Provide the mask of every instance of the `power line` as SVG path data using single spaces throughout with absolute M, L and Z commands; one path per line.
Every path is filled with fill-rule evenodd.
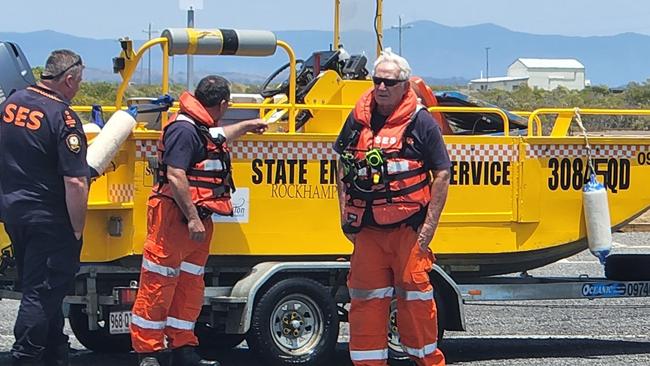
M 187 58 L 187 90 L 193 90 L 193 56 L 188 53 Z M 191 5 L 187 11 L 187 28 L 194 28 L 194 7 Z
M 401 14 L 398 18 L 398 26 L 391 26 L 391 29 L 398 29 L 399 39 L 399 55 L 402 56 L 402 32 L 403 30 L 412 28 L 412 26 L 410 25 L 402 25 L 402 18 Z
M 486 81 L 487 87 L 489 90 L 489 49 L 490 51 L 491 47 L 485 47 L 486 59 Z
M 147 51 L 148 55 L 148 84 L 151 85 L 151 51 L 150 49 Z M 160 32 L 157 30 L 152 30 L 152 26 L 151 21 L 148 25 L 148 29 L 141 31 L 148 35 L 148 40 L 152 40 L 152 33 L 156 32 Z

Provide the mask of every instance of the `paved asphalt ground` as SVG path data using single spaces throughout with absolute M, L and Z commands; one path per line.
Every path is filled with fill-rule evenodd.
M 650 365 L 650 298 L 629 299 L 552 301 L 467 304 L 466 311 L 468 330 L 464 332 L 447 332 L 442 347 L 450 364 L 466 366 L 485 365 L 580 365 Z M 601 267 L 589 253 L 583 253 L 529 273 L 534 276 L 577 276 L 584 274 L 594 277 L 603 275 Z M 135 365 L 135 355 L 102 355 L 89 352 L 73 338 L 74 354 L 72 360 L 73 365 L 94 365 L 98 366 L 121 365 Z M 12 328 L 17 308 L 17 301 L 3 300 L 0 304 L 0 365 L 9 364 L 8 351 L 13 341 Z M 650 253 L 650 233 L 619 233 L 614 236 L 616 253 Z M 265 362 L 257 360 L 244 345 L 218 356 L 223 366 L 265 366 Z M 331 365 L 351 365 L 347 352 L 347 331 L 343 325 L 339 346 Z

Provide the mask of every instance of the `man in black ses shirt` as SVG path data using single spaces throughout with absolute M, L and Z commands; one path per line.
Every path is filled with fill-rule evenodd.
M 70 101 L 78 91 L 82 80 L 83 64 L 80 56 L 69 50 L 55 50 L 48 57 L 40 82 L 12 94 L 0 106 L 0 215 L 14 248 L 22 297 L 14 329 L 15 341 L 11 350 L 13 365 L 68 365 L 68 338 L 63 332 L 64 319 L 62 311 L 62 300 L 72 287 L 75 274 L 78 270 L 88 195 L 89 168 L 86 161 L 87 144 L 80 119 L 70 107 Z

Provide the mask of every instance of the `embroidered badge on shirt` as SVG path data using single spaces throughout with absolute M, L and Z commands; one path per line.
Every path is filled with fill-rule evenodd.
M 69 150 L 74 153 L 78 153 L 81 149 L 81 142 L 80 137 L 76 134 L 70 134 L 66 139 L 66 144 Z

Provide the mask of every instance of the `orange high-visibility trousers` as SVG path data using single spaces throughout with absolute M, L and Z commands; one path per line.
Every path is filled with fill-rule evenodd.
M 387 346 L 388 320 L 390 305 L 393 296 L 397 296 L 398 308 L 397 319 L 401 342 L 405 351 L 418 366 L 445 366 L 444 354 L 437 347 L 437 322 L 433 288 L 430 283 L 428 273 L 432 268 L 434 258 L 431 251 L 422 252 L 417 245 L 417 233 L 411 228 L 404 225 L 393 229 L 363 228 L 356 236 L 348 280 L 348 287 L 351 299 L 351 306 L 349 314 L 350 332 L 350 356 L 355 366 L 387 366 L 388 350 Z
M 133 307 L 131 326 L 131 337 L 134 350 L 139 353 L 148 353 L 162 350 L 168 347 L 173 349 L 185 346 L 195 346 L 199 343 L 194 333 L 194 326 L 202 308 L 204 293 L 204 269 L 209 253 L 209 244 L 213 229 L 211 218 L 203 220 L 206 231 L 206 240 L 199 242 L 190 240 L 189 233 L 183 214 L 173 200 L 165 198 L 150 198 L 148 205 L 148 235 L 144 246 L 142 267 L 137 297 Z

